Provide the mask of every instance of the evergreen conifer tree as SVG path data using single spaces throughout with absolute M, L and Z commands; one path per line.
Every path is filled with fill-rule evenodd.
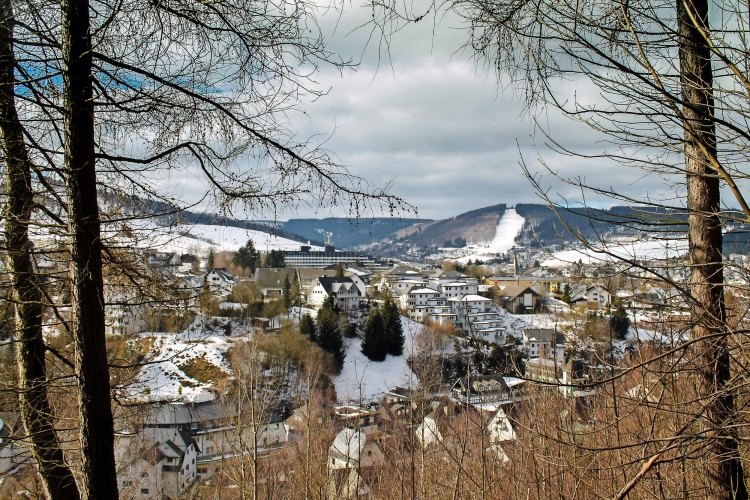
M 301 307 L 302 303 L 301 296 L 301 290 L 299 280 L 295 271 L 291 285 L 290 293 L 292 301 L 292 305 L 296 307 Z
M 314 321 L 310 315 L 311 314 L 305 314 L 300 320 L 299 325 L 299 329 L 301 334 L 311 339 L 311 340 L 315 340 L 316 336 L 316 327 Z
M 383 308 L 382 319 L 384 327 L 385 347 L 386 353 L 396 356 L 400 356 L 403 352 L 405 339 L 399 311 L 393 299 L 387 298 Z
M 207 261 L 206 268 L 207 272 L 210 272 L 214 267 L 214 255 L 213 250 L 210 250 Z
M 613 331 L 617 337 L 622 339 L 627 335 L 630 325 L 630 321 L 628 316 L 621 301 L 617 300 L 615 309 L 610 318 L 610 323 Z
M 385 360 L 387 350 L 385 332 L 385 327 L 382 314 L 379 308 L 373 308 L 369 314 L 365 329 L 363 338 L 361 342 L 361 351 L 367 358 L 373 361 L 381 361 Z
M 336 313 L 336 308 L 334 302 L 333 296 L 330 296 L 330 295 L 325 298 L 323 303 L 321 307 L 321 311 L 324 310 L 329 310 L 335 313 Z
M 292 307 L 291 284 L 287 273 L 284 278 L 282 285 L 282 297 L 285 309 L 288 311 Z
M 339 370 L 343 367 L 345 352 L 343 341 L 340 331 L 338 317 L 334 311 L 329 309 L 321 309 L 318 314 L 318 318 L 316 342 L 323 350 L 333 354 L 336 365 Z
M 251 274 L 255 272 L 258 257 L 258 253 L 254 246 L 253 240 L 249 239 L 246 244 L 238 249 L 234 254 L 231 262 L 236 266 L 244 268 L 250 271 Z

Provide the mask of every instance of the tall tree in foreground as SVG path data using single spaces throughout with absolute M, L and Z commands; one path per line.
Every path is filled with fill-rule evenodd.
M 5 167 L 7 203 L 4 210 L 5 248 L 7 252 L 15 302 L 15 326 L 18 343 L 16 348 L 19 380 L 19 406 L 22 420 L 27 433 L 32 454 L 38 466 L 47 496 L 52 500 L 81 498 L 74 477 L 66 462 L 55 428 L 54 415 L 48 399 L 45 347 L 42 332 L 44 314 L 42 284 L 32 262 L 32 245 L 28 234 L 34 202 L 34 196 L 31 179 L 32 168 L 15 102 L 15 56 L 13 50 L 13 33 L 15 21 L 11 0 L 1 0 L 0 5 L 0 130 Z
M 84 498 L 118 498 L 118 490 L 114 452 L 114 427 L 111 404 L 110 383 L 105 337 L 104 292 L 101 233 L 97 186 L 93 64 L 89 0 L 65 0 L 62 4 L 62 53 L 64 121 L 64 176 L 67 186 L 68 202 L 67 206 L 70 240 L 72 297 L 72 325 L 75 348 L 80 422 L 79 433 Z
M 520 88 L 528 111 L 556 109 L 602 136 L 611 149 L 589 154 L 583 149 L 570 149 L 537 122 L 553 152 L 617 168 L 621 165 L 643 170 L 664 184 L 643 186 L 646 196 L 628 196 L 620 186 L 593 185 L 584 178 L 565 178 L 541 158 L 543 176 L 535 174 L 523 163 L 528 178 L 541 196 L 558 212 L 568 234 L 598 254 L 616 259 L 622 272 L 633 277 L 646 270 L 665 286 L 678 289 L 691 312 L 690 342 L 674 346 L 680 356 L 638 360 L 656 373 L 691 377 L 693 391 L 674 391 L 675 399 L 658 401 L 648 423 L 671 421 L 674 430 L 662 437 L 666 445 L 649 448 L 649 442 L 632 437 L 627 446 L 649 449 L 634 472 L 627 461 L 609 465 L 623 471 L 620 488 L 610 494 L 621 499 L 642 485 L 650 493 L 659 492 L 659 464 L 671 459 L 685 464 L 684 496 L 748 498 L 740 452 L 740 436 L 747 433 L 744 375 L 747 365 L 743 352 L 745 320 L 729 325 L 724 304 L 724 260 L 722 254 L 722 228 L 735 224 L 750 225 L 750 208 L 742 188 L 749 178 L 750 95 L 750 13 L 745 2 L 735 0 L 617 1 L 580 0 L 463 0 L 439 4 L 459 15 L 469 27 L 467 47 L 506 84 Z M 671 238 L 680 226 L 688 245 L 690 286 L 673 278 L 668 262 L 657 266 L 612 251 L 601 237 L 586 238 L 583 231 L 566 223 L 567 200 L 551 196 L 550 183 L 557 181 L 585 199 L 594 195 L 635 207 L 632 215 L 617 223 L 640 235 L 650 232 L 659 237 Z M 394 4 L 375 2 L 375 23 L 382 29 L 420 20 L 422 15 L 398 10 Z M 600 212 L 589 207 L 586 212 L 593 219 L 605 220 Z M 434 12 L 435 2 L 429 2 L 424 11 Z M 690 469 L 704 472 L 699 478 L 688 473 Z M 616 406 L 616 395 L 610 394 L 609 404 Z M 587 89 L 574 95 L 570 88 Z M 722 190 L 731 197 L 722 202 Z M 739 210 L 721 209 L 736 206 Z
M 182 200 L 157 180 L 199 175 L 208 185 L 205 201 L 218 212 L 242 209 L 257 216 L 303 201 L 319 206 L 328 203 L 349 203 L 355 217 L 370 209 L 398 209 L 400 201 L 345 170 L 315 145 L 301 144 L 287 128 L 281 114 L 297 106 L 300 89 L 321 94 L 304 83 L 320 64 L 348 65 L 330 55 L 319 33 L 313 31 L 314 10 L 304 2 L 278 3 L 235 0 L 214 4 L 145 3 L 132 0 L 110 3 L 75 0 L 53 3 L 28 0 L 16 3 L 14 43 L 5 47 L 16 55 L 17 85 L 7 88 L 25 108 L 17 115 L 29 157 L 44 163 L 31 184 L 39 215 L 30 222 L 67 245 L 69 260 L 57 264 L 69 272 L 70 304 L 66 292 L 50 298 L 52 311 L 63 305 L 71 307 L 78 397 L 81 495 L 90 498 L 117 498 L 111 390 L 104 335 L 105 286 L 103 268 L 117 263 L 117 250 L 137 247 L 149 234 L 139 223 L 153 215 L 154 206 L 166 206 L 171 214 L 196 200 Z M 29 199 L 5 205 L 23 225 Z M 136 290 L 144 291 L 143 277 L 134 272 L 120 276 Z M 19 363 L 40 363 L 39 352 L 20 350 Z M 58 454 L 53 461 L 65 482 L 64 463 Z M 113 370 L 132 370 L 133 366 L 113 366 Z M 127 388 L 119 387 L 122 397 L 128 397 Z

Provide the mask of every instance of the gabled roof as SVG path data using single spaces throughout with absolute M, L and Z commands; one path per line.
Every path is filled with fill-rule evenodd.
M 318 281 L 324 289 L 329 296 L 333 293 L 337 293 L 341 288 L 348 290 L 352 289 L 359 290 L 356 286 L 353 281 L 350 277 L 319 277 Z
M 296 268 L 291 267 L 289 268 L 260 268 L 256 269 L 254 279 L 259 288 L 282 288 L 285 277 L 288 277 L 290 284 L 296 275 Z
M 225 268 L 215 268 L 210 271 L 210 272 L 214 272 L 224 279 L 228 281 L 234 281 L 234 276 Z
M 523 294 L 528 293 L 532 293 L 538 296 L 540 295 L 529 286 L 510 286 L 503 288 L 500 292 L 501 297 L 509 299 L 507 300 L 512 300 Z

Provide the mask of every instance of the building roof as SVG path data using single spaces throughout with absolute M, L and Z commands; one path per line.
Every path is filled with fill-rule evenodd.
M 234 281 L 234 277 L 227 269 L 222 267 L 223 268 L 214 268 L 209 272 L 214 272 L 224 279 L 228 281 Z
M 430 275 L 431 278 L 450 279 L 454 279 L 467 278 L 468 276 L 464 274 L 454 270 L 440 270 Z
M 288 277 L 290 284 L 296 275 L 296 268 L 291 267 L 289 268 L 257 268 L 254 277 L 256 284 L 261 288 L 274 288 L 279 289 L 283 288 L 283 284 L 285 277 Z
M 433 294 L 439 294 L 441 293 L 437 291 L 427 287 L 415 287 L 413 288 L 406 293 L 410 294 L 414 293 Z
M 510 300 L 514 299 L 526 293 L 532 293 L 538 296 L 540 294 L 528 286 L 509 286 L 504 288 L 500 292 L 501 296 Z
M 456 297 L 447 299 L 448 301 L 453 302 L 462 302 L 475 301 L 488 302 L 492 302 L 491 299 L 479 295 L 471 294 L 463 294 Z
M 328 295 L 331 295 L 332 293 L 336 293 L 342 288 L 349 290 L 354 289 L 358 291 L 359 290 L 356 286 L 353 281 L 350 277 L 321 277 L 317 279 Z

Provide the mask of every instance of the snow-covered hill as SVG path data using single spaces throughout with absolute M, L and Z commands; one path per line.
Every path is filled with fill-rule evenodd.
M 249 239 L 253 240 L 255 248 L 261 251 L 280 250 L 299 250 L 302 243 L 259 231 L 227 226 L 196 224 L 154 230 L 149 242 L 151 247 L 160 251 L 183 253 L 193 252 L 206 253 L 210 250 L 219 251 L 235 251 L 240 247 L 246 244 Z M 322 248 L 313 246 L 312 250 L 322 250 Z

